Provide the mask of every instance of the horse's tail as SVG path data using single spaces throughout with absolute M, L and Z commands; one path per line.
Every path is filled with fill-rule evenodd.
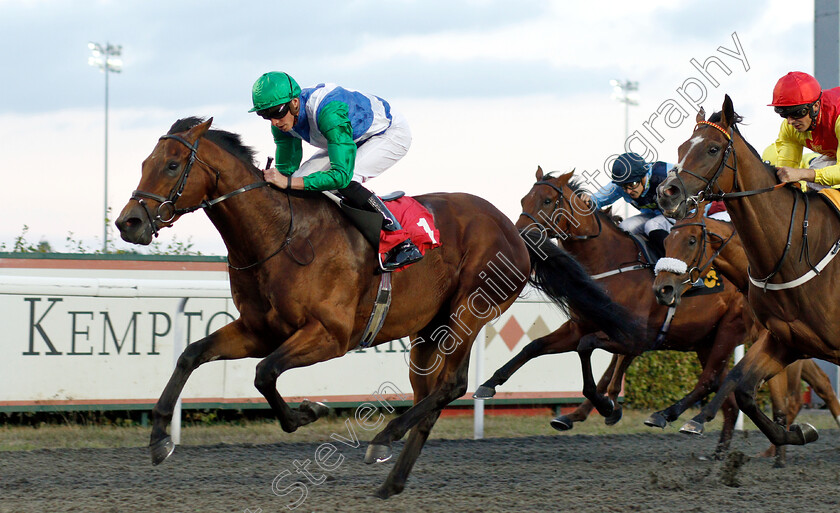
M 640 330 L 639 323 L 625 308 L 613 302 L 603 289 L 589 275 L 580 263 L 571 255 L 538 232 L 530 231 L 521 233 L 529 252 L 532 272 L 528 282 L 545 294 L 570 317 L 590 322 L 597 326 L 612 339 L 618 341 L 639 336 Z

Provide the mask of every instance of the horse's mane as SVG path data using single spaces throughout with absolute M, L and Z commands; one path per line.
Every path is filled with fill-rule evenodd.
M 741 138 L 751 152 L 756 158 L 764 163 L 766 168 L 771 171 L 775 175 L 778 168 L 764 161 L 761 155 L 744 137 L 741 133 L 737 125 L 739 122 L 743 121 L 743 117 L 736 113 L 733 120 L 730 120 L 730 125 L 733 129 Z M 719 123 L 722 118 L 722 111 L 712 113 L 708 121 L 715 123 Z
M 204 137 L 252 167 L 256 167 L 256 151 L 242 142 L 240 135 L 223 130 L 210 128 L 207 132 Z M 205 121 L 205 118 L 192 116 L 178 120 L 172 125 L 167 134 L 170 135 L 186 131 Z
M 583 180 L 578 177 L 573 177 L 569 180 L 568 185 L 575 195 L 579 197 L 584 193 L 590 194 L 589 192 L 584 186 Z M 612 214 L 611 208 L 607 208 L 603 209 L 595 210 L 596 215 L 600 215 L 613 224 L 617 226 L 623 220 L 621 217 Z

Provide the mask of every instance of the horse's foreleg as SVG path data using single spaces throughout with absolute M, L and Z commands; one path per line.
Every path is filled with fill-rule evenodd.
M 692 405 L 719 389 L 723 377 L 726 373 L 727 365 L 735 346 L 740 343 L 744 335 L 744 330 L 738 313 L 738 317 L 733 324 L 732 318 L 722 322 L 717 329 L 712 340 L 707 339 L 696 347 L 698 359 L 702 367 L 702 371 L 693 389 L 677 402 L 662 410 L 652 413 L 645 422 L 647 426 L 665 428 L 667 424 L 674 421 Z
M 178 359 L 176 366 L 163 392 L 152 411 L 153 422 L 150 443 L 153 464 L 157 465 L 165 460 L 174 450 L 174 445 L 166 429 L 171 422 L 175 405 L 191 373 L 203 363 L 219 359 L 223 360 L 236 359 L 262 355 L 264 350 L 245 333 L 241 323 L 237 320 L 227 325 L 201 340 L 188 345 Z
M 802 360 L 802 378 L 810 385 L 813 390 L 827 405 L 838 426 L 840 426 L 840 403 L 832 388 L 830 380 L 823 370 L 812 360 L 812 359 Z
M 573 321 L 567 321 L 560 328 L 549 334 L 534 340 L 523 348 L 519 353 L 494 373 L 492 377 L 480 386 L 472 396 L 477 399 L 485 399 L 492 398 L 496 392 L 496 387 L 503 384 L 528 361 L 542 355 L 569 352 L 575 350 L 581 335 L 578 324 Z
M 752 347 L 744 359 L 743 376 L 735 390 L 735 395 L 739 407 L 756 425 L 774 445 L 802 445 L 814 441 L 818 438 L 818 434 L 814 428 L 808 424 L 799 425 L 793 424 L 788 430 L 767 417 L 758 407 L 755 401 L 755 394 L 760 383 L 783 370 L 789 364 L 799 356 L 792 354 L 790 350 L 771 336 L 768 336 Z M 761 351 L 752 351 L 757 348 Z
M 297 331 L 257 365 L 254 384 L 258 391 L 265 397 L 278 419 L 283 430 L 287 432 L 294 432 L 297 428 L 310 423 L 327 414 L 329 410 L 327 406 L 321 403 L 306 401 L 302 402 L 296 411 L 291 408 L 277 391 L 276 382 L 279 376 L 287 370 L 310 365 L 340 356 L 344 353 L 342 345 L 336 342 L 330 343 L 335 340 L 321 323 L 313 320 Z

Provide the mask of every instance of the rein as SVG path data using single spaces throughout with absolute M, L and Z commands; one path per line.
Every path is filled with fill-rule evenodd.
M 695 131 L 702 125 L 710 126 L 721 132 L 727 137 L 728 143 L 723 155 L 721 163 L 712 178 L 708 180 L 684 169 L 682 171 L 706 183 L 706 187 L 696 195 L 685 201 L 692 201 L 696 204 L 705 199 L 716 200 L 736 199 L 770 192 L 784 187 L 787 183 L 780 183 L 772 186 L 754 190 L 746 191 L 723 192 L 718 185 L 719 193 L 711 193 L 712 188 L 716 185 L 724 169 L 731 169 L 733 173 L 733 187 L 738 187 L 737 162 L 732 135 L 734 131 L 733 126 L 727 130 L 717 124 L 703 120 L 697 123 Z M 791 246 L 796 214 L 800 198 L 798 192 L 794 190 L 794 204 L 792 210 L 786 243 L 782 255 L 769 275 L 762 279 L 754 279 L 748 268 L 748 276 L 751 283 L 766 290 L 777 290 L 794 287 L 808 280 L 820 272 L 822 268 L 818 266 L 827 264 L 838 250 L 839 240 L 831 249 L 824 259 L 816 266 L 811 263 L 807 233 L 808 229 L 809 203 L 808 197 L 803 193 L 805 200 L 805 211 L 802 229 L 803 247 L 800 256 L 800 261 L 804 258 L 810 269 L 808 273 L 799 279 L 783 284 L 769 284 L 769 280 L 778 274 L 787 256 Z M 726 164 L 730 155 L 735 156 L 733 167 Z M 687 190 L 678 175 L 683 190 Z M 810 277 L 800 282 L 806 276 Z
M 143 207 L 152 228 L 154 236 L 158 236 L 160 231 L 157 226 L 157 222 L 164 223 L 170 223 L 175 217 L 193 212 L 200 209 L 208 209 L 221 202 L 243 193 L 270 185 L 268 181 L 259 181 L 244 186 L 211 200 L 203 200 L 197 205 L 184 208 L 176 208 L 175 204 L 182 195 L 194 163 L 198 161 L 214 172 L 216 177 L 214 191 L 218 190 L 220 175 L 219 171 L 202 160 L 197 155 L 200 138 L 192 144 L 182 137 L 176 134 L 169 134 L 160 136 L 159 140 L 173 139 L 185 145 L 190 151 L 188 161 L 177 181 L 166 197 L 139 190 L 132 191 L 131 199 L 136 200 Z M 246 270 L 260 265 L 289 247 L 291 243 L 294 224 L 294 214 L 291 201 L 291 196 L 287 194 L 290 217 L 289 225 L 283 242 L 278 249 L 266 257 L 256 262 L 241 267 L 233 266 L 228 259 L 228 267 L 235 270 Z M 159 204 L 154 216 L 145 199 L 157 201 Z M 294 261 L 300 265 L 308 265 L 314 257 L 305 262 L 289 251 Z M 164 218 L 165 209 L 172 213 Z M 311 242 L 307 240 L 311 248 Z

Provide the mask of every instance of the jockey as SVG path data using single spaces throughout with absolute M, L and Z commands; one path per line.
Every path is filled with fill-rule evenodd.
M 612 181 L 590 196 L 583 193 L 582 198 L 589 204 L 593 202 L 596 208 L 603 208 L 622 198 L 638 210 L 642 213 L 623 220 L 618 227 L 631 233 L 646 235 L 653 249 L 660 257 L 665 255 L 664 242 L 673 224 L 663 214 L 656 203 L 656 188 L 666 178 L 668 171 L 675 165 L 660 161 L 648 163 L 637 153 L 624 153 L 615 160 L 611 171 Z
M 808 74 L 800 72 L 791 72 L 779 79 L 774 88 L 772 102 L 769 106 L 773 106 L 775 111 L 785 119 L 782 124 L 775 144 L 778 170 L 777 175 L 781 182 L 790 182 L 803 180 L 829 186 L 840 184 L 840 168 L 837 164 L 838 141 L 840 137 L 840 87 L 826 90 L 822 90 L 816 79 Z M 813 159 L 807 169 L 800 167 L 804 146 L 820 154 L 817 158 Z
M 282 72 L 268 72 L 258 78 L 252 87 L 253 112 L 271 122 L 271 130 L 276 146 L 276 168 L 264 170 L 265 180 L 283 189 L 322 191 L 335 190 L 353 207 L 380 213 L 383 217 L 383 231 L 395 231 L 403 229 L 383 201 L 360 184 L 381 174 L 406 154 L 411 143 L 410 130 L 404 117 L 391 110 L 389 103 L 381 98 L 330 84 L 320 84 L 314 87 L 302 89 L 290 75 Z M 409 238 L 388 252 L 383 264 L 384 270 L 392 270 L 416 262 L 422 258 L 422 254 Z M 320 149 L 302 165 L 302 140 Z

